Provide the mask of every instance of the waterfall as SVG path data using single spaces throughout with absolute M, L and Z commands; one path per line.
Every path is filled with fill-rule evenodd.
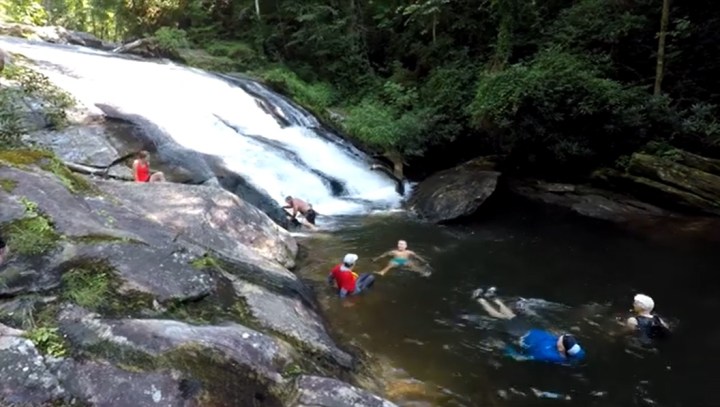
M 227 169 L 238 174 L 280 204 L 286 195 L 297 196 L 311 203 L 321 215 L 357 214 L 399 207 L 402 198 L 395 190 L 395 182 L 384 174 L 369 170 L 371 159 L 348 143 L 320 126 L 316 118 L 284 97 L 253 81 L 216 74 L 167 62 L 145 61 L 78 46 L 57 45 L 0 36 L 0 45 L 6 50 L 22 54 L 35 62 L 37 69 L 91 110 L 101 105 L 111 106 L 127 114 L 141 117 L 154 125 L 181 147 L 221 159 Z M 265 110 L 258 99 L 267 104 Z

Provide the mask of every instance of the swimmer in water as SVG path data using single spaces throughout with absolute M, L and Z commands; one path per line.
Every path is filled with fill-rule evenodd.
M 493 298 L 494 306 L 484 297 L 482 290 L 474 290 L 473 296 L 491 317 L 506 321 L 508 332 L 519 337 L 518 342 L 521 348 L 519 351 L 509 345 L 505 348 L 505 354 L 517 360 L 531 360 L 543 362 L 562 364 L 580 361 L 584 358 L 585 353 L 574 336 L 566 333 L 557 335 L 547 331 L 533 328 L 529 329 L 523 326 L 525 321 L 521 322 L 518 316 L 498 298 Z M 495 287 L 488 289 L 489 295 L 494 296 Z
M 369 288 L 373 285 L 375 278 L 372 274 L 365 274 L 359 275 L 353 271 L 353 269 L 358 259 L 357 254 L 349 253 L 344 256 L 342 263 L 337 265 L 333 268 L 328 276 L 328 283 L 330 284 L 334 281 L 336 284 L 340 298 L 344 298 L 348 295 L 356 295 Z
M 666 322 L 657 315 L 652 313 L 655 306 L 654 300 L 650 297 L 644 294 L 638 294 L 634 296 L 633 309 L 635 315 L 628 318 L 625 324 L 629 330 L 639 333 L 642 339 L 646 340 L 663 339 L 669 335 L 670 329 Z
M 384 257 L 388 256 L 392 256 L 392 258 L 384 269 L 375 273 L 382 276 L 388 272 L 391 268 L 406 266 L 411 270 L 426 275 L 417 266 L 410 258 L 413 257 L 421 261 L 426 262 L 426 260 L 412 251 L 407 249 L 407 242 L 404 240 L 398 240 L 397 249 L 391 250 L 371 260 L 375 262 Z

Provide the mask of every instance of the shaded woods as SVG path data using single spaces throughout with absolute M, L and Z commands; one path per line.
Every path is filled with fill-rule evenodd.
M 719 35 L 720 13 L 710 0 L 552 0 L 536 2 L 521 0 L 418 0 L 413 2 L 390 0 L 4 0 L 6 16 L 19 22 L 55 25 L 90 32 L 106 40 L 126 41 L 149 36 L 190 64 L 216 70 L 251 73 L 284 92 L 367 147 L 395 162 L 398 168 L 407 162 L 406 175 L 420 176 L 482 154 L 505 155 L 505 170 L 561 178 L 582 177 L 598 167 L 624 168 L 631 153 L 641 151 L 672 157 L 676 147 L 709 156 L 720 156 L 720 126 L 717 122 L 720 82 L 714 76 L 720 69 Z

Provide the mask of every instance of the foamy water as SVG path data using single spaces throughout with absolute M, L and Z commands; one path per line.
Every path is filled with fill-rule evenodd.
M 111 105 L 124 113 L 142 116 L 159 127 L 183 147 L 222 158 L 228 168 L 244 176 L 254 185 L 281 203 L 286 195 L 297 196 L 310 202 L 319 213 L 325 215 L 358 214 L 399 207 L 402 197 L 395 192 L 395 182 L 382 173 L 369 170 L 368 158 L 350 151 L 315 134 L 314 129 L 298 126 L 282 128 L 273 117 L 259 108 L 253 97 L 240 88 L 203 71 L 174 64 L 123 59 L 106 52 L 75 46 L 60 46 L 0 36 L 0 45 L 8 51 L 22 54 L 38 64 L 36 68 L 91 109 L 97 104 Z M 313 170 L 324 173 L 344 183 L 348 196 L 334 197 L 329 186 Z M 300 165 L 280 149 L 261 142 L 257 137 L 277 143 L 294 154 L 307 168 Z

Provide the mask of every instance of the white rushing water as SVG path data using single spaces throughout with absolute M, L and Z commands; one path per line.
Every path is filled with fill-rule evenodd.
M 240 88 L 203 71 L 173 64 L 123 59 L 110 53 L 76 46 L 60 46 L 0 36 L 0 46 L 9 51 L 22 54 L 38 64 L 37 69 L 49 77 L 53 82 L 73 95 L 84 105 L 91 108 L 96 104 L 110 105 L 124 113 L 142 116 L 159 127 L 183 147 L 222 158 L 227 168 L 245 177 L 254 185 L 281 203 L 286 195 L 297 196 L 310 202 L 319 213 L 326 215 L 355 214 L 398 207 L 402 197 L 395 192 L 395 182 L 382 173 L 370 171 L 367 158 L 319 136 L 310 128 L 295 126 L 282 128 L 273 117 L 260 108 L 253 97 Z M 330 189 L 311 168 L 344 182 L 349 196 L 333 197 Z M 279 149 L 257 140 L 257 136 L 272 141 L 293 152 L 307 167 L 300 166 Z M 234 127 L 246 136 L 229 127 L 225 123 Z

